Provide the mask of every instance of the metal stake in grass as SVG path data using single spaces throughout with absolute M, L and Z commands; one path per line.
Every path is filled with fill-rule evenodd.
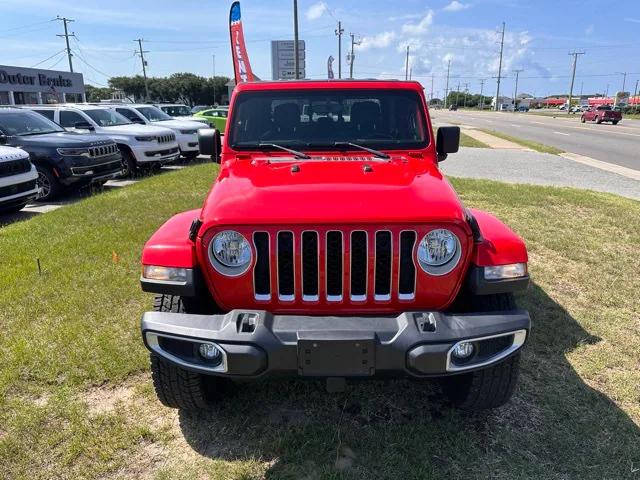
M 40 260 L 41 259 L 37 258 L 37 264 L 39 276 L 42 276 L 42 272 Z

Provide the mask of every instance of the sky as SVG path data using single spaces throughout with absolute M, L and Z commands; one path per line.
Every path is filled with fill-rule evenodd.
M 540 96 L 568 93 L 571 77 L 572 51 L 585 52 L 578 57 L 574 93 L 614 93 L 623 88 L 623 72 L 627 72 L 625 90 L 633 92 L 640 75 L 640 11 L 635 0 L 621 0 L 608 4 L 600 0 L 436 0 L 298 0 L 300 38 L 306 42 L 306 74 L 308 78 L 327 78 L 327 56 L 338 58 L 337 21 L 342 21 L 343 78 L 349 74 L 346 56 L 353 33 L 359 44 L 355 48 L 354 76 L 358 78 L 405 78 L 405 49 L 409 45 L 412 78 L 421 82 L 429 96 L 433 77 L 433 95 L 442 98 L 446 85 L 447 66 L 450 60 L 449 89 L 479 93 L 481 88 L 487 95 L 495 95 L 502 23 L 506 24 L 504 44 L 502 95 L 514 95 L 516 70 L 524 70 L 519 74 L 518 91 Z M 62 22 L 54 20 L 58 16 L 74 19 L 69 28 L 76 35 L 71 40 L 75 70 L 83 73 L 86 83 L 104 87 L 110 76 L 142 74 L 140 59 L 134 53 L 137 38 L 144 39 L 149 76 L 166 76 L 176 72 L 192 72 L 203 76 L 232 75 L 228 27 L 230 0 L 135 0 L 113 0 L 66 2 L 58 0 L 0 0 L 0 64 L 68 70 L 64 39 L 55 35 L 63 33 Z M 263 79 L 271 78 L 270 41 L 293 39 L 292 0 L 244 0 L 240 3 L 248 52 L 254 72 Z

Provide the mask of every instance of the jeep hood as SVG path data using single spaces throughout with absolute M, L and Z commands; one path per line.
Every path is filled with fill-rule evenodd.
M 110 126 L 101 127 L 104 132 L 113 134 L 128 135 L 137 135 L 141 136 L 148 135 L 166 135 L 173 132 L 170 129 L 153 125 L 125 124 L 126 125 Z
M 222 225 L 328 224 L 391 223 L 465 222 L 463 207 L 455 192 L 431 160 L 395 158 L 390 161 L 379 161 L 370 157 L 359 157 L 355 160 L 342 157 L 327 161 L 322 157 L 324 161 L 308 160 L 292 161 L 244 160 L 235 161 L 222 170 L 203 206 L 201 218 L 205 226 Z
M 114 143 L 111 139 L 106 139 L 102 136 L 94 134 L 81 134 L 73 132 L 68 132 L 58 132 L 34 135 L 16 136 L 11 139 L 12 144 L 28 147 L 54 147 L 58 148 L 65 147 L 78 147 L 76 148 L 106 145 Z
M 151 125 L 161 127 L 168 128 L 177 131 L 181 130 L 194 129 L 198 129 L 205 128 L 202 122 L 187 120 L 179 120 L 167 120 L 157 121 L 151 122 Z

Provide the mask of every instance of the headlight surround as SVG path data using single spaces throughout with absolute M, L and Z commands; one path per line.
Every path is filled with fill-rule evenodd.
M 417 252 L 417 259 L 419 264 L 424 271 L 432 275 L 443 275 L 449 273 L 457 265 L 461 255 L 461 248 L 459 239 L 454 233 L 446 229 L 434 229 L 428 233 L 423 237 L 418 245 Z
M 187 129 L 178 131 L 182 134 L 192 135 L 190 134 L 197 134 L 198 132 L 198 130 L 196 129 Z
M 134 138 L 138 141 L 143 142 L 155 141 L 157 137 L 155 136 L 137 136 Z
M 225 230 L 216 234 L 211 241 L 209 247 L 209 255 L 212 265 L 221 273 L 228 276 L 234 276 L 242 274 L 248 269 L 252 259 L 252 253 L 250 245 L 246 238 L 238 232 L 231 230 Z
M 65 156 L 89 156 L 89 152 L 88 148 L 58 148 L 56 149 L 58 153 L 59 154 Z
M 527 275 L 527 263 L 517 263 L 513 264 L 509 264 L 496 266 L 484 266 L 484 276 L 486 280 L 502 280 L 523 277 Z

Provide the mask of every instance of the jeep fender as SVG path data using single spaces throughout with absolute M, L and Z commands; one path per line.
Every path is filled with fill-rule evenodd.
M 471 263 L 477 266 L 484 266 L 503 265 L 517 263 L 526 263 L 528 259 L 527 251 L 524 241 L 516 234 L 498 219 L 492 215 L 483 211 L 475 209 L 469 209 L 472 214 L 475 218 L 479 228 L 481 236 L 481 240 L 476 244 L 472 258 Z
M 141 260 L 143 265 L 150 265 L 172 267 L 195 268 L 197 265 L 197 259 L 195 251 L 195 244 L 189 237 L 190 229 L 193 221 L 199 217 L 200 209 L 195 209 L 175 215 L 162 225 L 152 236 L 147 242 L 144 247 Z

